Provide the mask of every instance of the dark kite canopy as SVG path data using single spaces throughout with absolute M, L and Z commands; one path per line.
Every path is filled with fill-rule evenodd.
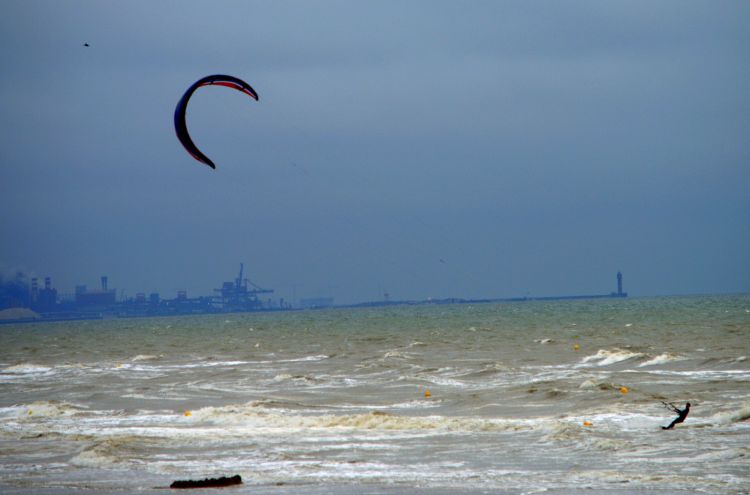
M 213 162 L 196 147 L 188 132 L 186 124 L 186 111 L 188 102 L 194 92 L 199 88 L 203 86 L 216 85 L 228 87 L 243 92 L 257 101 L 259 100 L 258 96 L 254 89 L 248 84 L 240 79 L 229 75 L 210 75 L 202 78 L 190 86 L 179 101 L 175 110 L 174 118 L 175 130 L 179 140 L 189 154 L 199 161 L 214 169 L 216 168 Z

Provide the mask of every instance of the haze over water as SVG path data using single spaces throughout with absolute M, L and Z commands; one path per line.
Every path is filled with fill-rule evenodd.
M 158 492 L 175 480 L 241 474 L 246 484 L 231 493 L 577 493 L 586 488 L 586 493 L 746 493 L 750 488 L 750 362 L 750 295 L 402 307 L 58 323 L 0 328 L 0 491 L 7 493 Z M 670 432 L 660 429 L 675 417 L 660 401 L 694 404 L 688 419 Z

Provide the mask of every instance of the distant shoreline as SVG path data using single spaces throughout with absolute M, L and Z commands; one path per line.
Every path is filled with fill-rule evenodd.
M 475 299 L 451 298 L 416 300 L 370 301 L 361 303 L 299 308 L 266 308 L 247 311 L 225 311 L 151 314 L 120 314 L 104 312 L 80 313 L 42 313 L 34 317 L 10 318 L 0 318 L 0 325 L 41 323 L 73 321 L 88 321 L 110 319 L 157 318 L 165 317 L 194 316 L 230 314 L 293 312 L 356 308 L 378 308 L 404 306 L 425 306 L 506 303 L 593 300 L 628 299 L 628 293 L 609 293 L 611 294 L 552 296 L 531 296 L 504 298 L 479 298 Z M 649 296 L 650 297 L 688 297 L 729 296 L 750 295 L 745 293 L 705 293 L 700 294 L 680 294 Z M 28 309 L 26 308 L 10 308 L 14 309 Z
M 268 309 L 262 308 L 246 311 L 171 312 L 147 314 L 110 312 L 106 309 L 100 312 L 64 312 L 43 313 L 15 318 L 0 318 L 0 325 L 92 320 L 138 318 L 223 314 L 242 313 L 257 313 L 299 311 L 345 308 L 371 308 L 401 306 L 417 306 L 459 304 L 473 304 L 508 303 L 538 301 L 615 299 L 624 299 L 628 297 L 627 293 L 611 293 L 609 294 L 531 297 L 531 296 L 508 298 L 486 298 L 476 299 L 452 298 L 417 300 L 381 301 L 372 301 L 352 304 L 299 308 L 280 308 Z

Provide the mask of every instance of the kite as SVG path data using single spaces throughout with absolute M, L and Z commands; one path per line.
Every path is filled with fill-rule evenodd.
M 210 75 L 202 78 L 191 85 L 187 90 L 179 101 L 175 110 L 174 117 L 175 130 L 177 137 L 188 153 L 200 162 L 214 169 L 216 168 L 212 161 L 196 147 L 188 132 L 186 122 L 186 111 L 188 102 L 192 95 L 199 87 L 213 85 L 223 86 L 235 89 L 244 93 L 257 101 L 259 100 L 258 96 L 254 89 L 248 84 L 240 79 L 229 75 Z

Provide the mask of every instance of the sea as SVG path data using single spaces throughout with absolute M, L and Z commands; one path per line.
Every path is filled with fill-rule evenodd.
M 726 295 L 400 306 L 63 322 L 0 326 L 0 494 L 138 493 L 163 495 L 173 481 L 240 475 L 244 484 L 221 489 L 221 493 L 242 494 L 633 494 L 750 494 L 750 295 Z M 661 429 L 676 417 L 669 404 L 682 409 L 687 401 L 692 407 L 686 420 L 669 431 Z M 201 489 L 191 493 L 217 493 L 217 489 Z

